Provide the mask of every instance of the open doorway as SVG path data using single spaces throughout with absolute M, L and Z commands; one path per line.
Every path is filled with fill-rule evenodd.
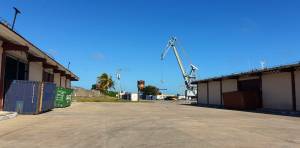
M 5 100 L 5 95 L 8 90 L 10 86 L 14 79 L 15 80 L 27 80 L 28 78 L 28 64 L 17 59 L 9 56 L 6 56 L 5 67 L 4 84 L 4 102 Z
M 241 91 L 246 91 L 250 92 L 248 91 L 255 92 L 259 97 L 257 101 L 256 99 L 256 106 L 257 108 L 261 108 L 262 106 L 262 102 L 261 89 L 262 91 L 261 80 L 259 79 L 251 79 L 249 80 L 244 80 L 238 81 L 238 90 Z

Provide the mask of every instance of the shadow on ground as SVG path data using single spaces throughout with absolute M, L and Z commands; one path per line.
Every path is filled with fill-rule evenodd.
M 285 116 L 296 117 L 300 117 L 300 111 L 291 111 L 281 110 L 265 109 L 258 109 L 254 110 L 234 110 L 236 111 L 247 112 L 263 114 L 267 114 L 276 115 Z M 199 104 L 194 103 L 192 104 L 179 104 L 182 105 L 198 107 L 211 108 L 212 108 L 224 110 L 232 110 L 234 109 L 229 109 L 225 108 L 222 106 L 217 105 L 213 105 Z

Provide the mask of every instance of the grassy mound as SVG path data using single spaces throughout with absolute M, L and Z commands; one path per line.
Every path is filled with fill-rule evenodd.
M 98 97 L 73 97 L 73 100 L 77 102 L 126 102 L 128 101 L 116 98 L 107 96 L 100 96 Z

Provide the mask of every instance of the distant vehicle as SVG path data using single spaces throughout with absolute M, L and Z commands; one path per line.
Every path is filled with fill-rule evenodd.
M 168 96 L 164 98 L 164 100 L 169 101 L 176 101 L 177 99 L 177 97 L 175 96 Z

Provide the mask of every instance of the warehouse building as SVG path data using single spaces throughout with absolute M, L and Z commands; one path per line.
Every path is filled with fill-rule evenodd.
M 50 82 L 55 83 L 57 87 L 71 88 L 71 81 L 77 81 L 80 79 L 70 71 L 41 50 L 23 37 L 11 29 L 6 25 L 0 22 L 0 65 L 1 69 L 0 74 L 0 110 L 2 110 L 4 106 L 5 96 L 6 92 L 13 80 L 25 80 L 43 82 Z
M 279 66 L 278 67 L 268 68 L 241 73 L 223 76 L 200 80 L 193 82 L 193 84 L 197 84 L 198 90 L 198 104 L 202 104 L 222 106 L 226 107 L 227 106 L 235 106 L 248 103 L 252 109 L 257 109 L 261 108 L 266 109 L 285 110 L 292 111 L 300 111 L 300 62 L 295 64 Z M 236 107 L 240 109 L 248 107 L 242 107 Z M 248 101 L 244 99 L 247 97 Z

